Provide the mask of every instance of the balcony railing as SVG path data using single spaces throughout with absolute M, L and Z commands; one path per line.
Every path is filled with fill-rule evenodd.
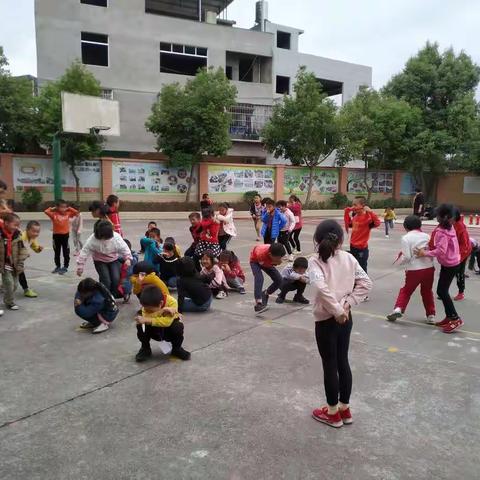
M 267 105 L 259 105 L 243 103 L 239 103 L 230 109 L 231 121 L 229 131 L 231 139 L 254 141 L 260 141 L 261 131 L 272 115 L 272 107 Z

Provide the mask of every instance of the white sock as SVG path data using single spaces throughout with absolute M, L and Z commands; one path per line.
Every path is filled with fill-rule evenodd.
M 349 408 L 349 404 L 345 404 L 341 402 L 339 402 L 339 410 L 344 411 Z
M 328 405 L 328 414 L 333 415 L 335 415 L 338 411 L 338 404 L 334 406 L 332 406 Z
M 393 312 L 394 313 L 402 313 L 401 310 L 401 309 L 402 308 L 396 307 Z

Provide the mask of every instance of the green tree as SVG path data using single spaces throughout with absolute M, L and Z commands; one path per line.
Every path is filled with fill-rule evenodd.
M 53 137 L 57 132 L 60 136 L 62 148 L 61 158 L 67 164 L 75 180 L 77 203 L 79 200 L 79 179 L 75 168 L 79 162 L 97 157 L 101 154 L 103 141 L 102 137 L 94 133 L 82 134 L 62 132 L 62 120 L 61 91 L 92 96 L 101 96 L 101 86 L 97 79 L 79 61 L 75 61 L 65 72 L 63 76 L 56 81 L 49 82 L 41 88 L 39 96 L 36 100 L 37 112 L 37 133 L 40 143 L 51 148 Z
M 6 152 L 23 153 L 35 151 L 38 149 L 35 141 L 34 118 L 34 107 L 33 86 L 31 81 L 25 77 L 12 77 L 8 69 L 8 62 L 3 52 L 3 48 L 0 45 L 0 151 Z
M 414 174 L 424 190 L 432 196 L 436 182 L 427 182 L 427 175 L 431 175 L 434 180 L 445 173 L 450 166 L 462 166 L 467 168 L 472 165 L 472 156 L 477 151 L 478 139 L 478 106 L 475 100 L 475 90 L 480 78 L 480 69 L 465 52 L 461 52 L 457 56 L 451 48 L 440 53 L 437 43 L 428 43 L 416 55 L 408 60 L 402 72 L 394 76 L 384 88 L 384 92 L 406 101 L 420 112 L 420 119 L 416 128 L 411 130 L 405 139 L 404 166 Z
M 356 96 L 342 107 L 338 120 L 341 138 L 340 145 L 337 152 L 337 163 L 342 166 L 353 160 L 362 160 L 364 167 L 364 183 L 368 196 L 367 200 L 370 201 L 373 189 L 373 181 L 369 181 L 369 172 L 385 169 L 394 169 L 399 167 L 404 154 L 404 138 L 408 131 L 415 127 L 418 121 L 418 111 L 406 102 L 380 93 L 372 89 L 362 88 Z
M 323 163 L 326 159 L 338 147 L 338 131 L 336 119 L 336 105 L 322 91 L 321 86 L 313 73 L 307 72 L 305 67 L 301 67 L 297 73 L 293 96 L 285 96 L 282 103 L 274 106 L 272 116 L 262 131 L 263 140 L 267 150 L 277 158 L 283 157 L 289 160 L 292 165 L 309 167 L 309 179 L 306 200 L 306 207 L 310 202 L 313 183 L 314 169 Z
M 232 144 L 229 135 L 230 115 L 227 111 L 235 104 L 236 94 L 236 89 L 229 81 L 222 70 L 201 69 L 193 79 L 188 80 L 184 87 L 177 83 L 165 85 L 159 94 L 157 100 L 152 107 L 152 112 L 146 123 L 146 128 L 157 137 L 157 150 L 163 152 L 168 158 L 171 165 L 175 167 L 183 167 L 190 170 L 190 179 L 192 179 L 195 165 L 199 163 L 205 154 L 216 156 L 224 156 Z M 190 201 L 191 180 L 187 188 L 186 201 Z

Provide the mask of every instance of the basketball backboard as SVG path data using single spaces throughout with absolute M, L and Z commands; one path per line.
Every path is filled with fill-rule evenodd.
M 93 127 L 100 130 L 100 135 L 111 136 L 120 136 L 119 105 L 118 101 L 108 100 L 98 97 L 63 92 L 61 93 L 62 107 L 62 123 L 64 132 L 75 133 L 89 133 Z

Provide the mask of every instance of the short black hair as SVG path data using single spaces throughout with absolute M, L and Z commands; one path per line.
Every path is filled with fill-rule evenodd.
M 169 243 L 165 242 L 163 245 L 163 251 L 175 252 L 175 244 L 171 243 Z
M 273 199 L 269 198 L 264 201 L 265 205 L 270 205 L 275 206 L 275 203 Z
M 161 236 L 161 233 L 159 229 L 155 227 L 151 229 L 150 229 L 149 233 L 152 233 L 156 235 Z
M 218 256 L 219 261 L 231 263 L 232 262 L 237 262 L 239 261 L 237 256 L 236 255 L 233 251 L 225 250 L 220 253 L 219 258 Z
M 78 292 L 82 295 L 86 293 L 94 292 L 97 288 L 97 281 L 89 277 L 86 278 L 80 281 L 77 287 Z
M 197 276 L 198 272 L 197 272 L 194 260 L 190 257 L 184 257 L 177 261 L 177 273 L 179 277 L 193 277 Z
M 408 215 L 404 220 L 403 224 L 404 228 L 408 231 L 417 230 L 421 228 L 422 224 L 420 217 L 419 217 L 415 215 Z
M 208 219 L 212 218 L 214 213 L 213 209 L 211 207 L 207 207 L 207 208 L 202 209 L 202 216 L 203 218 Z
M 153 225 L 152 224 L 156 226 L 157 226 L 157 223 L 155 221 L 151 221 L 147 224 L 149 225 Z
M 165 243 L 169 243 L 174 245 L 175 247 L 176 243 L 176 242 L 174 238 L 170 236 L 168 237 L 166 237 L 164 241 Z
M 209 194 L 208 193 L 204 193 L 202 196 L 202 199 L 204 199 L 208 198 Z
M 421 193 L 422 191 L 423 190 L 419 187 L 416 187 L 415 190 L 416 193 Z
M 272 257 L 281 257 L 285 256 L 286 252 L 286 250 L 283 244 L 277 243 L 273 243 L 270 247 L 269 251 Z
M 308 269 L 308 260 L 304 257 L 298 257 L 294 260 L 293 267 L 294 268 L 301 268 Z
M 6 212 L 2 213 L 2 218 L 5 223 L 10 223 L 15 221 L 20 220 L 20 217 L 16 214 L 12 212 Z
M 112 194 L 108 196 L 106 200 L 107 205 L 111 206 L 119 201 L 119 197 L 115 195 Z
M 99 240 L 108 240 L 114 237 L 114 233 L 113 226 L 110 221 L 102 220 L 96 224 L 94 234 L 95 238 Z
M 28 222 L 26 226 L 26 230 L 28 230 L 32 228 L 33 227 L 39 227 L 41 226 L 39 222 L 35 220 L 32 220 Z
M 364 196 L 356 196 L 354 200 L 355 200 L 359 201 L 362 206 L 365 206 L 366 204 L 366 197 Z
M 57 207 L 61 205 L 68 205 L 68 204 L 65 200 L 61 199 L 59 199 L 55 201 L 55 206 L 57 206 Z
M 276 202 L 276 206 L 279 207 L 285 207 L 287 206 L 287 202 L 284 200 L 280 200 Z
M 201 219 L 201 216 L 199 212 L 193 212 L 191 213 L 190 213 L 188 218 L 191 219 L 195 218 L 197 219 Z
M 160 288 L 154 285 L 149 285 L 144 287 L 140 295 L 140 302 L 143 307 L 158 307 L 162 305 L 164 301 L 164 296 Z
M 137 275 L 141 273 L 149 274 L 154 272 L 154 266 L 150 263 L 146 261 L 142 261 L 137 263 L 136 263 L 133 268 L 133 274 Z

